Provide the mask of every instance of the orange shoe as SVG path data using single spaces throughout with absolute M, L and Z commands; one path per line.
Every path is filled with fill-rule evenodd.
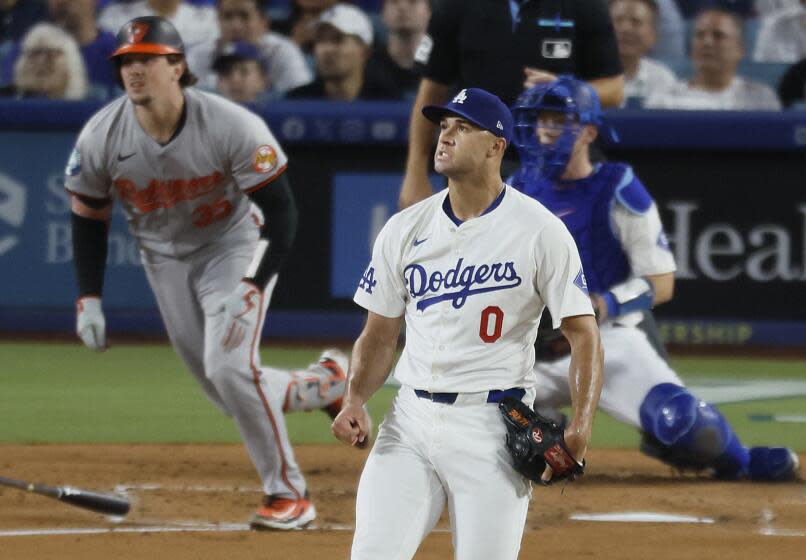
M 264 496 L 263 506 L 253 514 L 250 524 L 251 528 L 256 529 L 291 530 L 304 528 L 316 518 L 316 509 L 307 497 L 297 499 L 268 495 Z

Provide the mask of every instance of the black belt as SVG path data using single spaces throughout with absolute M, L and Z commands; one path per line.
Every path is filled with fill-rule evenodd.
M 423 390 L 414 389 L 414 393 L 421 398 L 444 404 L 454 404 L 458 397 L 459 393 L 451 393 L 445 392 L 433 393 Z M 505 397 L 512 397 L 521 400 L 525 394 L 525 389 L 516 387 L 503 390 L 493 390 L 489 391 L 486 401 L 488 403 L 495 403 L 499 402 Z

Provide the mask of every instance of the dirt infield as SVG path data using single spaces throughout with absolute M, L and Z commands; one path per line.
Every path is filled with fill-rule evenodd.
M 126 492 L 132 501 L 132 511 L 125 520 L 113 520 L 53 500 L 0 487 L 0 559 L 80 558 L 88 560 L 116 558 L 197 559 L 325 560 L 349 558 L 356 483 L 366 452 L 335 445 L 299 447 L 297 456 L 306 473 L 319 515 L 314 529 L 289 533 L 247 531 L 245 523 L 260 499 L 257 478 L 241 445 L 99 446 L 6 446 L 0 446 L 0 475 L 52 484 L 65 484 L 93 490 Z M 695 476 L 681 476 L 634 451 L 594 450 L 589 455 L 590 468 L 584 480 L 564 487 L 535 488 L 520 558 L 561 558 L 687 560 L 718 558 L 787 560 L 806 559 L 806 484 L 719 483 Z M 450 537 L 444 519 L 438 530 L 425 541 L 416 559 L 452 559 Z M 616 515 L 616 520 L 602 521 L 604 515 Z

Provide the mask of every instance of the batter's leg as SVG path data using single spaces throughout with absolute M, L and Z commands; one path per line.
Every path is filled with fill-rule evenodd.
M 204 367 L 204 333 L 205 317 L 189 277 L 191 268 L 190 264 L 182 261 L 160 257 L 150 257 L 143 255 L 142 259 L 147 278 L 157 301 L 166 330 L 173 347 L 210 400 L 226 414 L 230 413 L 224 401 L 219 394 L 214 384 L 207 378 Z
M 225 313 L 221 311 L 206 316 L 205 341 L 205 370 L 231 411 L 252 460 L 261 478 L 266 494 L 298 499 L 304 497 L 306 490 L 304 478 L 296 462 L 288 435 L 283 414 L 283 403 L 286 390 L 274 390 L 264 375 L 260 365 L 259 344 L 267 303 L 265 296 L 261 301 L 261 308 L 256 323 L 249 326 L 246 338 L 239 348 L 227 353 L 222 350 L 221 343 L 229 326 L 225 322 Z M 276 278 L 266 287 L 269 293 L 273 288 Z
M 345 353 L 335 347 L 323 350 L 316 363 L 311 364 L 304 370 L 283 370 L 263 366 L 262 371 L 273 391 L 285 393 L 283 412 L 309 411 L 321 409 L 334 419 L 341 409 L 342 400 L 346 387 L 349 368 L 349 359 Z
M 402 398 L 400 394 L 396 397 L 393 407 L 380 427 L 378 437 L 368 458 L 359 482 L 356 504 L 356 526 L 351 555 L 351 560 L 408 560 L 413 557 L 422 541 L 435 526 L 444 508 L 446 498 L 442 483 L 427 456 L 432 432 L 428 414 L 410 403 L 413 397 Z

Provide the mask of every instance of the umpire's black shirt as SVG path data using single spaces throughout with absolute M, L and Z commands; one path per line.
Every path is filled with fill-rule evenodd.
M 556 74 L 569 73 L 585 80 L 617 76 L 622 73 L 614 31 L 607 6 L 603 0 L 442 0 L 436 2 L 426 35 L 417 52 L 416 59 L 423 76 L 441 84 L 463 87 L 480 87 L 496 94 L 509 106 L 523 90 L 524 75 L 523 67 L 528 66 Z

